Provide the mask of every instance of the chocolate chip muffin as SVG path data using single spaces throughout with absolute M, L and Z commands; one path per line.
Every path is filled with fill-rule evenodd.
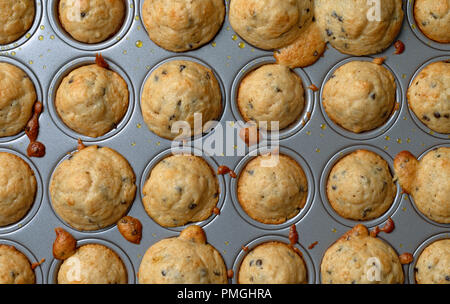
M 146 211 L 157 223 L 165 227 L 171 227 L 182 226 L 191 222 L 197 222 L 205 220 L 210 217 L 218 202 L 219 196 L 219 187 L 217 177 L 207 162 L 200 157 L 188 155 L 174 155 L 164 159 L 153 168 L 150 175 L 143 188 L 143 203 Z
M 408 151 L 399 152 L 394 161 L 395 172 L 402 187 L 403 191 L 411 195 L 418 210 L 431 220 L 439 223 L 450 224 L 450 147 L 440 147 L 429 152 L 419 161 Z
M 50 184 L 50 193 L 53 209 L 62 219 L 75 229 L 86 231 L 98 230 L 109 226 L 117 222 L 127 211 L 134 200 L 136 189 L 134 172 L 125 158 L 117 152 L 107 147 L 90 146 L 74 153 L 70 158 L 63 161 L 54 172 Z
M 179 237 L 164 239 L 151 246 L 144 255 L 139 269 L 138 278 L 140 284 L 227 284 L 227 270 L 224 262 L 219 252 L 212 246 L 206 243 L 206 237 L 204 231 L 199 226 L 190 226 L 181 232 Z
M 402 284 L 404 281 L 403 269 L 398 256 L 394 249 L 389 244 L 378 238 L 370 236 L 368 229 L 363 225 L 359 224 L 345 234 L 327 249 L 322 260 L 321 267 L 321 280 L 323 284 Z
M 301 33 L 293 43 L 274 52 L 274 56 L 278 64 L 284 65 L 293 68 L 310 66 L 320 59 L 320 58 L 324 53 L 326 49 L 326 43 L 323 37 L 320 29 L 314 19 L 312 20 L 315 22 L 311 22 Z
M 118 32 L 122 26 L 126 10 L 124 0 L 60 0 L 58 10 L 60 22 L 65 31 L 73 38 L 79 42 L 91 44 L 103 42 Z
M 72 71 L 63 79 L 57 90 L 55 100 L 55 107 L 58 114 L 64 123 L 71 129 L 80 134 L 91 137 L 99 137 L 104 135 L 116 127 L 118 123 L 122 120 L 127 111 L 129 104 L 129 91 L 126 83 L 119 74 L 111 70 L 101 67 L 95 63 L 91 65 L 83 66 Z
M 143 21 L 150 37 L 150 39 L 163 48 L 175 52 L 182 52 L 192 50 L 200 47 L 209 42 L 217 33 L 220 29 L 224 20 L 225 14 L 225 6 L 223 0 L 192 0 L 188 2 L 184 0 L 145 0 L 142 10 Z
M 261 122 L 264 122 L 263 129 L 272 130 L 271 122 L 278 122 L 280 130 L 285 128 L 297 121 L 304 108 L 305 100 L 305 94 L 301 78 L 295 72 L 284 66 L 276 64 L 266 64 L 249 73 L 240 83 L 237 99 L 239 110 L 245 121 L 254 121 L 261 127 Z
M 32 82 L 26 73 L 19 68 L 11 64 L 4 62 L 0 62 L 0 137 L 4 137 L 16 135 L 23 130 L 30 119 L 32 115 L 34 103 L 36 102 L 37 97 L 35 88 Z
M 6 245 L 0 244 L 0 284 L 35 284 L 36 278 L 30 262 L 27 257 L 13 246 Z
M 396 85 L 394 77 L 391 72 L 381 65 L 366 61 L 352 61 L 339 67 L 325 84 L 323 89 L 322 100 L 324 109 L 331 120 L 343 128 L 354 133 L 359 133 L 375 129 L 383 125 L 389 118 L 393 111 L 396 100 Z
M 8 44 L 15 41 L 25 34 L 31 27 L 33 23 L 35 15 L 35 0 L 2 0 L 0 3 L 0 44 Z
M 419 257 L 415 266 L 415 279 L 418 284 L 450 284 L 450 239 L 443 239 L 434 242 L 425 248 Z
M 315 3 L 315 15 L 318 25 L 321 29 L 323 37 L 335 48 L 343 53 L 358 56 L 374 54 L 379 53 L 389 47 L 400 32 L 404 16 L 401 0 L 380 0 L 379 5 L 373 4 L 365 0 L 317 0 Z M 377 17 L 377 8 L 380 8 L 380 15 Z
M 237 182 L 237 194 L 239 202 L 244 210 L 252 219 L 265 224 L 279 224 L 283 223 L 297 215 L 305 205 L 308 191 L 308 183 L 304 171 L 298 163 L 287 155 L 273 155 L 262 155 L 255 158 L 248 163 L 242 171 Z
M 307 283 L 307 270 L 304 262 L 302 256 L 298 253 L 290 246 L 284 243 L 278 242 L 266 242 L 256 247 L 247 254 L 241 263 L 238 275 L 238 284 L 303 284 Z
M 77 248 L 76 252 L 62 263 L 59 269 L 57 277 L 57 284 L 127 284 L 128 280 L 127 272 L 122 260 L 120 258 L 112 249 L 100 244 L 88 244 Z
M 411 109 L 415 114 L 419 120 L 432 130 L 440 133 L 449 134 L 450 130 L 450 62 L 441 61 L 432 63 L 426 66 L 416 77 L 412 82 L 407 93 L 408 102 Z
M 27 214 L 34 202 L 37 189 L 36 180 L 33 170 L 30 167 L 23 159 L 13 154 L 5 152 L 0 152 L 0 227 L 6 226 L 18 222 Z
M 330 172 L 326 187 L 328 200 L 335 211 L 341 216 L 348 219 L 361 221 L 370 220 L 379 217 L 389 209 L 393 202 L 396 194 L 396 187 L 389 169 L 387 162 L 376 153 L 366 150 L 357 150 L 347 155 L 337 162 Z
M 259 48 L 269 50 L 287 46 L 294 42 L 301 34 L 304 29 L 312 22 L 313 16 L 313 0 L 231 0 L 229 17 L 232 28 L 236 31 L 236 33 L 249 43 Z
M 431 1 L 427 0 L 415 0 L 414 7 L 414 17 L 419 28 L 425 36 L 440 43 L 450 43 L 450 1 L 446 0 L 435 0 Z
M 203 130 L 200 126 L 194 129 L 194 114 L 198 113 L 202 120 L 203 126 L 208 122 L 219 118 L 222 111 L 222 97 L 219 84 L 213 72 L 208 68 L 196 62 L 183 60 L 173 60 L 163 64 L 151 73 L 144 86 L 141 101 L 141 107 L 144 120 L 151 131 L 164 138 L 172 140 L 174 139 L 189 138 L 192 136 L 202 134 Z M 177 122 L 184 122 L 181 124 L 177 124 L 173 126 Z M 190 134 L 185 133 L 190 130 Z

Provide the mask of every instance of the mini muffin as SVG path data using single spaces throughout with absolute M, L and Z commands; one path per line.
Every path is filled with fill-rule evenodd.
M 91 137 L 97 137 L 102 136 L 115 128 L 122 119 L 127 111 L 129 104 L 129 93 L 127 85 L 121 76 L 117 73 L 108 69 L 101 67 L 96 64 L 92 64 L 78 68 L 69 73 L 62 81 L 56 93 L 55 103 L 56 111 L 64 123 L 71 129 L 80 134 Z
M 279 122 L 279 130 L 283 129 L 287 127 L 298 119 L 304 108 L 305 100 L 305 95 L 302 80 L 295 72 L 284 66 L 276 64 L 268 64 L 260 67 L 247 75 L 240 84 L 237 99 L 237 103 L 241 114 L 245 121 L 266 122 L 267 130 L 272 130 L 271 122 Z
M 301 209 L 305 206 L 308 190 L 307 180 L 304 172 L 300 165 L 294 160 L 288 156 L 272 154 L 259 156 L 250 161 L 241 172 L 237 185 L 237 193 L 239 202 L 244 210 L 252 219 L 265 224 L 279 224 L 283 223 L 297 215 Z
M 396 193 L 396 187 L 389 169 L 387 162 L 375 153 L 367 150 L 358 150 L 347 155 L 336 163 L 330 172 L 327 183 L 327 196 L 330 203 L 334 210 L 342 217 L 353 220 L 370 220 L 378 217 L 385 213 L 393 203 Z
M 359 133 L 372 130 L 383 125 L 389 118 L 393 111 L 396 100 L 396 85 L 394 77 L 391 72 L 381 65 L 366 61 L 352 61 L 339 67 L 326 83 L 323 89 L 323 93 L 322 97 L 324 109 L 329 117 L 338 125 L 347 130 L 355 133 Z
M 226 284 L 228 280 L 226 266 L 219 252 L 212 246 L 206 243 L 206 237 L 204 231 L 198 226 L 190 226 L 182 231 L 179 237 L 167 238 L 156 243 L 149 248 L 142 259 L 139 270 L 138 277 L 140 284 Z
M 35 275 L 30 262 L 27 257 L 13 246 L 6 245 L 0 244 L 0 284 L 35 284 Z
M 15 41 L 25 34 L 31 27 L 35 16 L 35 0 L 0 0 L 0 44 L 8 44 Z
M 274 56 L 278 64 L 284 65 L 293 68 L 310 66 L 320 59 L 326 49 L 326 43 L 322 35 L 321 31 L 316 22 L 311 22 L 297 38 L 293 43 L 274 52 Z
M 193 0 L 189 1 L 181 0 L 145 0 L 142 10 L 142 18 L 151 40 L 165 49 L 175 52 L 182 52 L 192 50 L 200 47 L 209 42 L 217 33 L 220 29 L 224 20 L 225 14 L 225 6 L 223 0 Z
M 414 7 L 414 17 L 419 28 L 425 36 L 435 41 L 442 43 L 450 43 L 450 0 L 415 0 Z
M 25 127 L 32 115 L 33 107 L 37 97 L 35 88 L 32 82 L 26 73 L 19 68 L 6 62 L 0 62 L 0 137 L 12 136 L 21 132 Z
M 416 281 L 419 284 L 450 284 L 450 239 L 443 239 L 434 242 L 424 249 L 418 259 L 414 269 Z
M 127 211 L 134 200 L 136 189 L 134 172 L 125 158 L 111 148 L 91 146 L 74 153 L 70 158 L 65 160 L 58 166 L 53 174 L 50 185 L 50 192 L 52 205 L 55 211 L 63 220 L 76 229 L 84 231 L 98 230 L 116 223 Z
M 249 43 L 259 48 L 269 50 L 284 47 L 294 42 L 300 35 L 305 28 L 312 22 L 313 14 L 313 4 L 312 0 L 231 0 L 229 18 L 232 27 L 236 33 Z
M 33 171 L 27 163 L 19 157 L 13 154 L 5 152 L 0 152 L 0 227 L 16 223 L 24 217 L 30 209 L 34 202 L 37 188 L 35 175 Z
M 182 60 L 174 60 L 163 64 L 154 71 L 148 78 L 144 86 L 142 96 L 141 107 L 144 120 L 151 131 L 164 138 L 172 140 L 178 138 L 188 138 L 194 135 L 202 134 L 203 130 L 202 126 L 197 127 L 194 131 L 194 114 L 198 113 L 201 118 L 204 126 L 209 121 L 218 119 L 222 111 L 222 97 L 219 84 L 213 72 L 208 68 L 195 62 Z M 187 124 L 190 129 L 190 135 L 183 132 Z M 172 125 L 176 122 L 184 122 L 176 124 L 172 133 Z
M 65 31 L 77 41 L 90 44 L 103 42 L 118 32 L 122 26 L 126 9 L 124 0 L 60 0 L 58 13 L 60 22 Z
M 345 234 L 326 250 L 321 265 L 321 280 L 323 284 L 402 284 L 404 281 L 403 269 L 398 256 L 394 249 L 386 242 L 378 238 L 370 236 L 368 229 L 363 225 L 359 224 Z
M 401 30 L 404 14 L 402 8 L 402 0 L 380 0 L 378 5 L 370 2 L 366 0 L 315 0 L 315 15 L 318 25 L 321 29 L 323 37 L 335 48 L 343 53 L 358 56 L 380 53 L 391 45 Z M 379 9 L 380 15 L 377 17 L 377 9 Z
M 428 152 L 419 162 L 410 152 L 404 151 L 399 153 L 394 160 L 394 164 L 395 172 L 402 187 L 404 192 L 411 195 L 418 210 L 428 218 L 436 222 L 446 224 L 450 223 L 450 147 L 441 147 Z
M 243 260 L 240 266 L 238 277 L 238 284 L 303 284 L 307 283 L 307 272 L 305 264 L 301 255 L 288 245 L 280 242 L 269 242 L 259 245 L 248 253 Z
M 450 134 L 450 62 L 441 61 L 432 63 L 428 65 L 416 76 L 408 90 L 407 95 L 410 108 L 420 120 L 428 127 L 436 132 Z
M 188 155 L 175 155 L 166 158 L 157 164 L 152 170 L 149 178 L 146 182 L 143 189 L 143 202 L 146 212 L 159 224 L 165 227 L 169 227 L 182 226 L 191 222 L 197 222 L 205 220 L 210 217 L 217 204 L 219 197 L 219 190 L 218 179 L 207 162 L 200 157 Z
M 57 284 L 127 284 L 128 280 L 126 268 L 118 255 L 112 250 L 104 245 L 96 244 L 87 244 L 78 248 L 74 254 L 63 262 L 59 269 L 57 277 Z

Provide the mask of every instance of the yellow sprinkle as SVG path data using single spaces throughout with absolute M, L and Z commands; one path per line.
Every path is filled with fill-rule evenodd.
M 226 254 L 228 252 L 225 250 L 223 250 L 223 253 Z
M 235 124 L 232 120 L 230 123 L 231 128 L 232 126 L 233 128 Z
M 320 126 L 322 130 L 325 130 L 326 129 L 326 125 L 325 124 L 321 124 Z
M 226 30 L 229 31 L 230 29 L 229 25 L 228 27 L 227 25 Z
M 388 151 L 387 150 L 390 148 L 388 146 L 384 146 L 384 150 Z
M 318 153 L 320 153 L 320 149 L 318 148 L 317 148 L 314 150 Z
M 136 45 L 137 48 L 142 48 L 143 44 L 143 42 L 139 40 L 138 40 L 135 45 Z
M 430 131 L 429 134 L 434 135 L 436 133 L 434 131 Z
M 132 3 L 130 4 L 130 8 L 133 8 L 134 7 Z
M 234 145 L 233 149 L 234 148 L 236 150 L 238 148 L 237 145 Z
M 407 138 L 407 143 L 410 143 L 411 141 L 411 139 L 409 138 Z
M 32 65 L 33 63 L 32 59 L 31 61 L 30 59 L 29 64 Z
M 234 41 L 238 39 L 237 35 L 233 35 L 232 37 L 232 41 L 233 39 Z
M 41 41 L 45 40 L 44 39 L 44 36 L 42 35 L 41 35 L 37 38 Z
M 21 226 L 22 228 L 22 224 L 18 224 L 19 229 Z
M 408 76 L 406 74 L 402 74 L 402 78 L 404 79 Z
M 414 24 L 412 24 L 412 28 L 415 29 L 416 29 L 416 25 Z
M 123 54 L 126 55 L 127 53 L 126 49 L 125 51 L 124 49 Z
M 307 135 L 311 135 L 312 134 L 311 131 L 307 131 L 306 133 Z
M 216 42 L 212 42 L 211 46 L 212 44 L 212 47 L 216 47 L 217 46 Z
M 385 136 L 385 140 L 389 141 L 390 139 L 390 137 L 389 136 Z
M 42 24 L 40 27 L 41 30 L 44 30 L 45 28 L 44 24 L 43 26 Z
M 151 67 L 148 65 L 146 67 L 147 70 L 150 70 Z
M 14 52 L 13 50 L 11 53 L 11 56 L 15 56 L 16 54 L 15 50 Z
M 47 68 L 46 65 L 43 65 L 43 69 L 46 69 Z
M 157 142 L 157 146 L 160 146 L 162 144 L 159 142 Z
M 337 231 L 334 227 L 332 230 L 333 233 L 336 233 Z
M 227 56 L 227 59 L 230 60 L 231 58 L 231 56 Z
M 241 42 L 238 44 L 241 49 L 245 48 L 245 43 L 243 42 Z
M 143 126 L 139 123 L 137 125 L 138 130 L 139 129 Z
M 53 36 L 52 34 L 50 37 L 51 40 L 54 40 L 55 38 L 54 34 Z
M 402 139 L 400 138 L 398 138 L 397 141 L 398 144 L 401 144 L 402 143 Z
M 230 244 L 228 243 L 230 242 L 226 241 L 223 243 L 228 246 Z
M 402 211 L 406 212 L 407 208 L 405 207 L 401 209 L 403 210 Z
M 137 30 L 141 30 L 141 26 L 139 26 L 141 25 L 137 26 Z
M 25 36 L 26 38 L 30 38 L 31 36 L 30 32 L 29 34 L 28 32 Z
M 132 141 L 131 146 L 135 147 L 133 146 L 136 146 L 136 144 L 137 143 L 133 142 Z
M 154 233 L 151 234 L 153 235 L 151 236 L 156 237 L 156 234 Z
M 139 16 L 137 16 L 139 15 L 135 16 L 135 20 L 138 21 L 139 20 Z
M 403 248 L 403 244 L 400 244 L 399 247 L 402 248 Z
M 407 118 L 408 117 L 403 117 L 403 121 L 404 119 L 406 122 Z

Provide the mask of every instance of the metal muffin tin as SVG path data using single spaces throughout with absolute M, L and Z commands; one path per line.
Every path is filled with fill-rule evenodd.
M 177 236 L 181 228 L 162 228 L 148 216 L 142 205 L 142 187 L 151 169 L 157 161 L 168 155 L 172 143 L 149 131 L 144 122 L 140 109 L 140 91 L 146 78 L 154 67 L 167 60 L 189 57 L 203 62 L 214 70 L 222 86 L 224 110 L 220 121 L 223 127 L 240 118 L 235 99 L 240 79 L 250 70 L 265 62 L 273 62 L 272 53 L 254 48 L 234 34 L 227 17 L 219 33 L 210 43 L 196 50 L 179 54 L 169 52 L 155 45 L 149 38 L 142 22 L 141 11 L 143 0 L 127 0 L 127 14 L 122 29 L 107 41 L 96 45 L 85 45 L 74 41 L 60 27 L 56 13 L 57 0 L 36 0 L 37 6 L 35 21 L 30 31 L 16 42 L 0 47 L 0 60 L 15 64 L 26 71 L 34 82 L 39 98 L 44 104 L 44 111 L 40 118 L 40 131 L 38 140 L 46 144 L 47 152 L 44 158 L 29 158 L 25 156 L 28 140 L 23 132 L 17 136 L 0 139 L 0 151 L 13 151 L 30 164 L 37 178 L 38 194 L 32 210 L 20 222 L 0 230 L 0 243 L 13 244 L 35 263 L 45 257 L 45 262 L 36 269 L 37 283 L 54 283 L 59 262 L 53 259 L 52 248 L 56 227 L 62 227 L 72 234 L 82 244 L 92 242 L 101 243 L 111 247 L 123 260 L 128 271 L 130 283 L 135 283 L 142 256 L 151 245 L 164 238 Z M 437 146 L 450 146 L 450 135 L 433 133 L 421 123 L 409 109 L 406 98 L 406 91 L 415 74 L 428 62 L 450 58 L 449 46 L 433 43 L 425 39 L 414 23 L 411 7 L 414 1 L 404 1 L 405 20 L 399 38 L 407 47 L 402 55 L 394 55 L 394 46 L 375 56 L 361 58 L 344 55 L 329 46 L 323 58 L 310 67 L 294 70 L 301 76 L 305 86 L 306 109 L 299 121 L 280 134 L 280 151 L 294 156 L 301 164 L 307 176 L 310 190 L 306 209 L 285 225 L 266 225 L 252 222 L 236 201 L 236 181 L 228 176 L 219 176 L 220 192 L 219 207 L 220 213 L 201 223 L 209 242 L 222 254 L 228 269 L 234 269 L 235 275 L 231 282 L 235 283 L 240 262 L 245 254 L 241 246 L 252 248 L 262 242 L 273 240 L 288 242 L 289 226 L 295 223 L 299 236 L 298 248 L 304 253 L 310 283 L 320 283 L 320 264 L 326 249 L 356 223 L 341 218 L 332 212 L 324 194 L 327 173 L 334 162 L 345 154 L 359 148 L 366 148 L 376 152 L 388 162 L 392 170 L 393 159 L 399 151 L 407 150 L 418 157 Z M 52 172 L 63 158 L 76 149 L 78 136 L 88 145 L 108 146 L 122 154 L 130 163 L 136 175 L 137 194 L 128 214 L 139 219 L 143 225 L 143 238 L 140 245 L 131 244 L 122 237 L 115 226 L 92 232 L 84 232 L 73 229 L 59 219 L 52 210 L 48 189 Z M 398 87 L 397 97 L 400 105 L 387 124 L 379 129 L 362 135 L 348 134 L 333 123 L 322 109 L 320 93 L 328 76 L 335 67 L 349 60 L 366 60 L 387 55 L 385 65 L 394 73 Z M 114 70 L 120 73 L 127 83 L 130 91 L 130 109 L 117 129 L 98 139 L 80 136 L 63 125 L 56 114 L 53 104 L 55 91 L 63 76 L 76 66 L 92 62 L 96 52 L 101 53 Z M 369 227 L 382 224 L 389 215 L 397 226 L 391 234 L 379 234 L 399 253 L 412 252 L 416 260 L 424 245 L 431 240 L 450 237 L 450 225 L 435 224 L 416 211 L 410 197 L 397 188 L 397 198 L 387 213 L 379 219 L 365 223 Z M 204 156 L 213 169 L 223 164 L 238 172 L 252 156 L 220 156 Z M 414 263 L 404 266 L 405 283 L 414 283 Z M 193 146 L 201 142 L 210 135 L 188 141 Z M 306 87 L 314 83 L 320 90 L 315 93 Z M 305 249 L 317 241 L 318 245 L 311 249 Z

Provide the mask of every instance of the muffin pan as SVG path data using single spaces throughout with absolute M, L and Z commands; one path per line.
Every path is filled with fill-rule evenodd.
M 87 45 L 72 41 L 60 27 L 56 10 L 57 0 L 36 0 L 37 6 L 35 21 L 30 31 L 16 42 L 0 47 L 0 60 L 20 66 L 31 76 L 44 107 L 40 120 L 39 140 L 45 144 L 47 151 L 45 157 L 30 159 L 24 156 L 29 141 L 23 132 L 18 136 L 0 139 L 0 149 L 18 153 L 32 166 L 38 181 L 38 194 L 31 210 L 22 221 L 10 227 L 0 229 L 0 243 L 13 244 L 33 261 L 46 260 L 36 271 L 37 283 L 55 283 L 55 275 L 59 265 L 52 257 L 52 246 L 56 227 L 63 227 L 83 244 L 100 242 L 113 249 L 123 260 L 129 275 L 129 283 L 135 283 L 142 256 L 151 245 L 164 238 L 178 236 L 180 228 L 168 229 L 160 226 L 147 215 L 142 204 L 142 187 L 151 168 L 168 154 L 173 142 L 159 137 L 148 130 L 140 110 L 140 90 L 151 71 L 165 61 L 182 58 L 202 62 L 213 69 L 221 85 L 225 109 L 220 119 L 221 128 L 217 127 L 203 137 L 190 139 L 187 144 L 201 151 L 203 142 L 216 132 L 224 132 L 240 118 L 235 101 L 237 87 L 244 74 L 266 62 L 273 62 L 272 52 L 256 49 L 238 37 L 232 30 L 227 17 L 219 33 L 210 43 L 196 50 L 179 54 L 169 52 L 155 45 L 149 38 L 141 19 L 142 0 L 126 0 L 127 10 L 124 24 L 119 32 L 104 43 Z M 377 152 L 392 166 L 392 160 L 400 151 L 407 150 L 417 156 L 437 146 L 450 146 L 450 135 L 433 133 L 422 125 L 408 108 L 406 90 L 417 71 L 430 61 L 449 59 L 449 46 L 425 42 L 414 23 L 410 8 L 414 1 L 404 1 L 405 20 L 399 38 L 406 46 L 404 54 L 395 55 L 393 45 L 381 54 L 368 57 L 348 57 L 329 46 L 323 58 L 313 65 L 296 71 L 302 78 L 305 87 L 306 107 L 300 121 L 280 134 L 280 151 L 294 156 L 302 166 L 308 179 L 309 192 L 306 205 L 299 215 L 281 225 L 267 225 L 252 222 L 236 201 L 236 179 L 219 175 L 220 186 L 219 215 L 215 215 L 200 224 L 206 232 L 208 242 L 222 254 L 228 269 L 233 269 L 235 274 L 229 283 L 235 283 L 240 262 L 245 254 L 241 246 L 253 247 L 267 240 L 288 241 L 289 227 L 295 223 L 299 236 L 298 249 L 303 252 L 308 270 L 308 283 L 320 283 L 320 266 L 323 255 L 327 248 L 356 223 L 342 219 L 336 214 L 331 214 L 329 204 L 324 194 L 327 172 L 342 155 L 359 148 L 365 148 Z M 58 163 L 71 152 L 76 150 L 77 138 L 82 138 L 86 145 L 108 146 L 121 154 L 128 160 L 136 174 L 138 192 L 128 215 L 138 218 L 143 223 L 143 237 L 140 245 L 131 244 L 122 237 L 115 226 L 98 231 L 88 232 L 74 230 L 61 221 L 52 210 L 48 189 L 51 176 Z M 398 88 L 397 95 L 399 106 L 388 122 L 377 130 L 356 136 L 340 130 L 321 109 L 321 89 L 334 68 L 350 60 L 368 60 L 387 56 L 385 64 L 395 76 Z M 113 70 L 118 71 L 127 82 L 130 93 L 129 110 L 117 129 L 100 138 L 86 138 L 69 130 L 58 118 L 53 105 L 54 93 L 61 78 L 76 66 L 92 62 L 96 53 L 101 53 Z M 391 234 L 379 234 L 400 254 L 410 251 L 416 258 L 430 239 L 450 237 L 450 225 L 437 224 L 427 220 L 416 210 L 410 197 L 397 188 L 397 198 L 385 216 L 365 224 L 369 227 L 383 223 L 390 216 L 397 226 Z M 239 136 L 235 130 L 235 142 L 223 142 L 223 155 L 203 156 L 213 168 L 224 165 L 238 172 L 252 156 L 247 150 L 241 153 Z M 405 283 L 414 283 L 413 261 L 412 265 L 404 265 Z M 307 87 L 312 83 L 320 90 L 315 92 Z M 317 245 L 311 249 L 306 249 L 317 240 Z M 226 150 L 235 154 L 230 156 Z

